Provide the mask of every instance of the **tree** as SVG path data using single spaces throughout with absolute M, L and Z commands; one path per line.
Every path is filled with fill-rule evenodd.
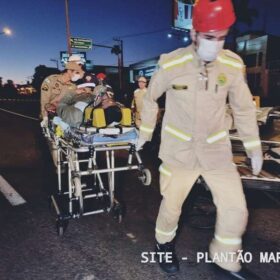
M 3 93 L 3 80 L 2 79 L 4 78 L 0 77 L 0 99 L 2 97 Z
M 33 76 L 32 82 L 32 86 L 35 88 L 37 93 L 41 93 L 40 92 L 41 85 L 44 79 L 49 76 L 53 74 L 58 74 L 61 72 L 56 68 L 47 67 L 44 65 L 40 65 L 35 68 L 35 72 Z
M 6 97 L 11 98 L 17 97 L 18 92 L 17 91 L 16 87 L 13 81 L 9 79 L 8 79 L 6 84 L 5 82 L 3 89 L 3 93 L 4 93 Z

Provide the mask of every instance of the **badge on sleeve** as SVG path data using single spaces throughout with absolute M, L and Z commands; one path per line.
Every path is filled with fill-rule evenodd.
M 227 82 L 227 78 L 225 74 L 224 73 L 220 73 L 218 76 L 217 80 L 217 84 L 220 86 L 224 86 Z
M 44 84 L 42 87 L 43 92 L 44 91 L 48 91 L 49 88 L 47 84 Z

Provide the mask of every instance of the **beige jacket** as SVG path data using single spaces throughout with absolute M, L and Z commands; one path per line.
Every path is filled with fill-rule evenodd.
M 156 100 L 166 91 L 166 109 L 162 124 L 161 141 L 159 156 L 165 163 L 175 166 L 181 166 L 189 169 L 202 168 L 206 170 L 232 168 L 232 156 L 231 147 L 225 122 L 225 106 L 227 98 L 233 111 L 236 126 L 247 150 L 261 148 L 260 143 L 256 115 L 256 110 L 252 100 L 252 97 L 244 77 L 244 65 L 242 59 L 234 53 L 228 50 L 223 50 L 215 61 L 205 65 L 198 57 L 192 45 L 186 48 L 182 48 L 161 56 L 158 69 L 152 78 L 146 95 L 144 99 L 144 105 L 141 114 L 142 123 L 140 127 L 140 138 L 150 141 L 156 123 L 158 108 Z
M 132 109 L 135 109 L 135 122 L 137 127 L 140 127 L 141 123 L 141 114 L 140 116 L 143 106 L 143 99 L 147 92 L 147 89 L 141 89 L 139 88 L 134 91 L 134 97 L 131 106 Z
M 52 105 L 56 107 L 61 98 L 62 97 L 67 93 L 74 93 L 76 89 L 76 85 L 71 82 L 65 84 L 62 80 L 62 74 L 54 74 L 56 75 L 51 75 L 44 80 L 41 87 L 41 117 L 43 117 L 47 115 L 46 109 L 47 107 Z

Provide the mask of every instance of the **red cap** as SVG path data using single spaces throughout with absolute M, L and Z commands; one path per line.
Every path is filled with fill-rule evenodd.
M 99 78 L 97 79 L 104 80 L 106 77 L 107 76 L 103 73 L 99 73 L 99 75 L 98 73 L 96 77 Z
M 193 27 L 196 31 L 201 32 L 207 32 L 224 30 L 230 28 L 231 25 L 233 25 L 236 19 L 233 6 L 231 0 L 197 0 L 194 5 L 193 12 Z

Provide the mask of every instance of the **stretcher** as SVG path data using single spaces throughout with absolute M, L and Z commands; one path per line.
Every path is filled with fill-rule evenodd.
M 151 173 L 144 166 L 139 153 L 136 149 L 136 145 L 138 137 L 138 130 L 132 125 L 128 125 L 116 124 L 109 127 L 95 127 L 83 125 L 78 128 L 71 128 L 56 117 L 52 118 L 49 117 L 48 124 L 43 127 L 43 131 L 48 140 L 55 148 L 55 155 L 57 171 L 57 192 L 50 196 L 50 204 L 55 211 L 57 231 L 59 236 L 63 235 L 68 225 L 70 219 L 91 215 L 111 212 L 121 222 L 123 215 L 123 206 L 115 196 L 115 192 L 116 188 L 115 183 L 116 180 L 115 175 L 120 172 L 127 171 L 136 171 L 138 174 L 138 179 L 146 186 L 151 184 Z M 115 157 L 121 154 L 122 158 L 122 162 L 117 161 Z
M 250 161 L 246 156 L 244 148 L 236 130 L 230 131 L 230 136 L 234 158 L 234 163 L 236 164 L 242 180 L 244 188 L 259 190 L 266 192 L 280 192 L 280 113 L 279 108 L 262 108 L 258 116 L 258 121 L 264 161 L 262 170 L 258 176 L 253 175 L 252 173 Z
M 236 166 L 240 174 L 244 188 L 251 189 L 276 192 L 280 192 L 280 162 L 279 157 L 280 155 L 272 150 L 278 150 L 280 147 L 280 139 L 277 141 L 261 140 L 264 159 L 262 170 L 258 176 L 253 175 L 251 167 L 250 160 L 246 156 L 242 146 L 241 139 L 235 135 L 230 136 L 232 142 L 233 150 L 233 159 Z

